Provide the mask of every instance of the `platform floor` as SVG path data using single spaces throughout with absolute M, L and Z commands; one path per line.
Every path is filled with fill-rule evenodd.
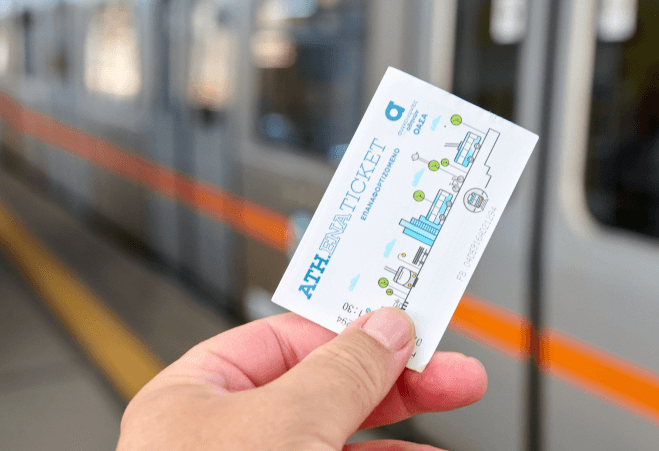
M 51 314 L 45 301 L 32 286 L 0 246 L 0 448 L 10 450 L 112 450 L 116 447 L 121 417 L 126 404 L 73 338 Z M 164 364 L 171 363 L 194 344 L 234 326 L 236 322 L 205 306 L 174 279 L 141 259 L 93 233 L 60 208 L 8 174 L 0 170 L 0 201 L 22 225 L 58 259 L 80 281 L 126 324 L 130 327 Z
M 43 309 L 32 290 L 24 284 L 12 269 L 7 267 L 7 259 L 3 258 L 0 267 L 0 434 L 3 450 L 114 450 L 116 445 L 121 417 L 124 407 L 123 401 L 110 388 L 77 348 L 73 342 Z

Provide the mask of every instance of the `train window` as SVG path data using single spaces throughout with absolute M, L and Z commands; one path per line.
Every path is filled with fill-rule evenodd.
M 238 65 L 238 46 L 236 33 L 231 29 L 232 11 L 228 4 L 220 3 L 216 0 L 201 0 L 195 4 L 192 15 L 192 46 L 187 94 L 189 102 L 194 106 L 201 109 L 221 110 L 232 102 L 235 93 Z
M 514 120 L 514 99 L 520 43 L 525 36 L 527 19 L 527 2 L 523 0 L 462 0 L 458 3 L 453 93 L 481 107 L 507 119 Z
M 629 19 L 609 22 L 600 18 L 599 41 L 596 48 L 595 63 L 586 171 L 586 190 L 589 209 L 596 219 L 607 225 L 632 231 L 659 238 L 659 54 L 656 49 L 659 38 L 659 3 L 653 0 L 640 0 L 637 2 L 613 2 L 618 3 L 632 3 L 632 10 L 626 17 L 633 13 L 633 24 Z M 618 28 L 611 29 L 610 23 L 618 24 Z M 603 28 L 608 22 L 609 28 Z M 601 13 L 606 14 L 606 7 Z
M 361 0 L 261 0 L 255 9 L 254 32 L 250 41 L 251 56 L 257 72 L 256 132 L 264 139 L 273 143 L 294 147 L 332 159 L 340 158 L 339 146 L 349 142 L 359 122 L 365 39 L 365 2 Z
M 85 40 L 84 61 L 84 77 L 86 88 L 93 92 L 125 98 L 134 97 L 140 92 L 142 86 L 139 47 L 134 14 L 130 6 L 125 2 L 118 2 L 106 4 L 100 7 L 96 13 L 90 19 Z

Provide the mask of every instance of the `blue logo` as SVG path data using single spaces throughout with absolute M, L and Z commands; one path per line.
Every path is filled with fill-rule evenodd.
M 397 105 L 392 101 L 390 101 L 385 111 L 386 118 L 392 121 L 396 121 L 400 119 L 404 113 L 405 109 Z M 391 113 L 394 112 L 394 114 Z

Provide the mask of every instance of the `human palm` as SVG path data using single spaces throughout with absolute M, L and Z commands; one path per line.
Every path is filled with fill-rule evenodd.
M 345 445 L 346 440 L 358 429 L 369 428 L 397 422 L 423 412 L 451 410 L 478 401 L 487 389 L 487 375 L 479 361 L 458 353 L 436 353 L 421 374 L 404 368 L 414 348 L 414 327 L 406 315 L 394 308 L 385 308 L 359 318 L 338 335 L 297 315 L 289 313 L 249 323 L 216 336 L 197 345 L 144 386 L 128 406 L 122 421 L 118 451 L 150 449 L 165 450 L 346 450 L 355 451 L 436 449 L 427 446 L 393 440 L 377 441 Z

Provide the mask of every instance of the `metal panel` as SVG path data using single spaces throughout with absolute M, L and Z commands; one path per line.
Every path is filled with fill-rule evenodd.
M 659 314 L 659 305 L 656 301 L 659 284 L 656 274 L 659 263 L 659 248 L 656 241 L 638 239 L 630 235 L 601 227 L 591 217 L 586 204 L 584 178 L 595 47 L 597 1 L 564 1 L 566 7 L 561 22 L 558 62 L 556 66 L 557 78 L 550 145 L 548 196 L 545 200 L 548 233 L 544 243 L 546 274 L 544 300 L 547 325 L 561 330 L 605 350 L 656 371 L 659 367 L 659 354 L 652 351 L 657 346 L 656 319 Z M 546 441 L 548 450 L 579 449 L 655 449 L 657 433 L 655 426 L 613 404 L 591 399 L 565 383 L 549 379 L 545 392 L 547 403 Z

